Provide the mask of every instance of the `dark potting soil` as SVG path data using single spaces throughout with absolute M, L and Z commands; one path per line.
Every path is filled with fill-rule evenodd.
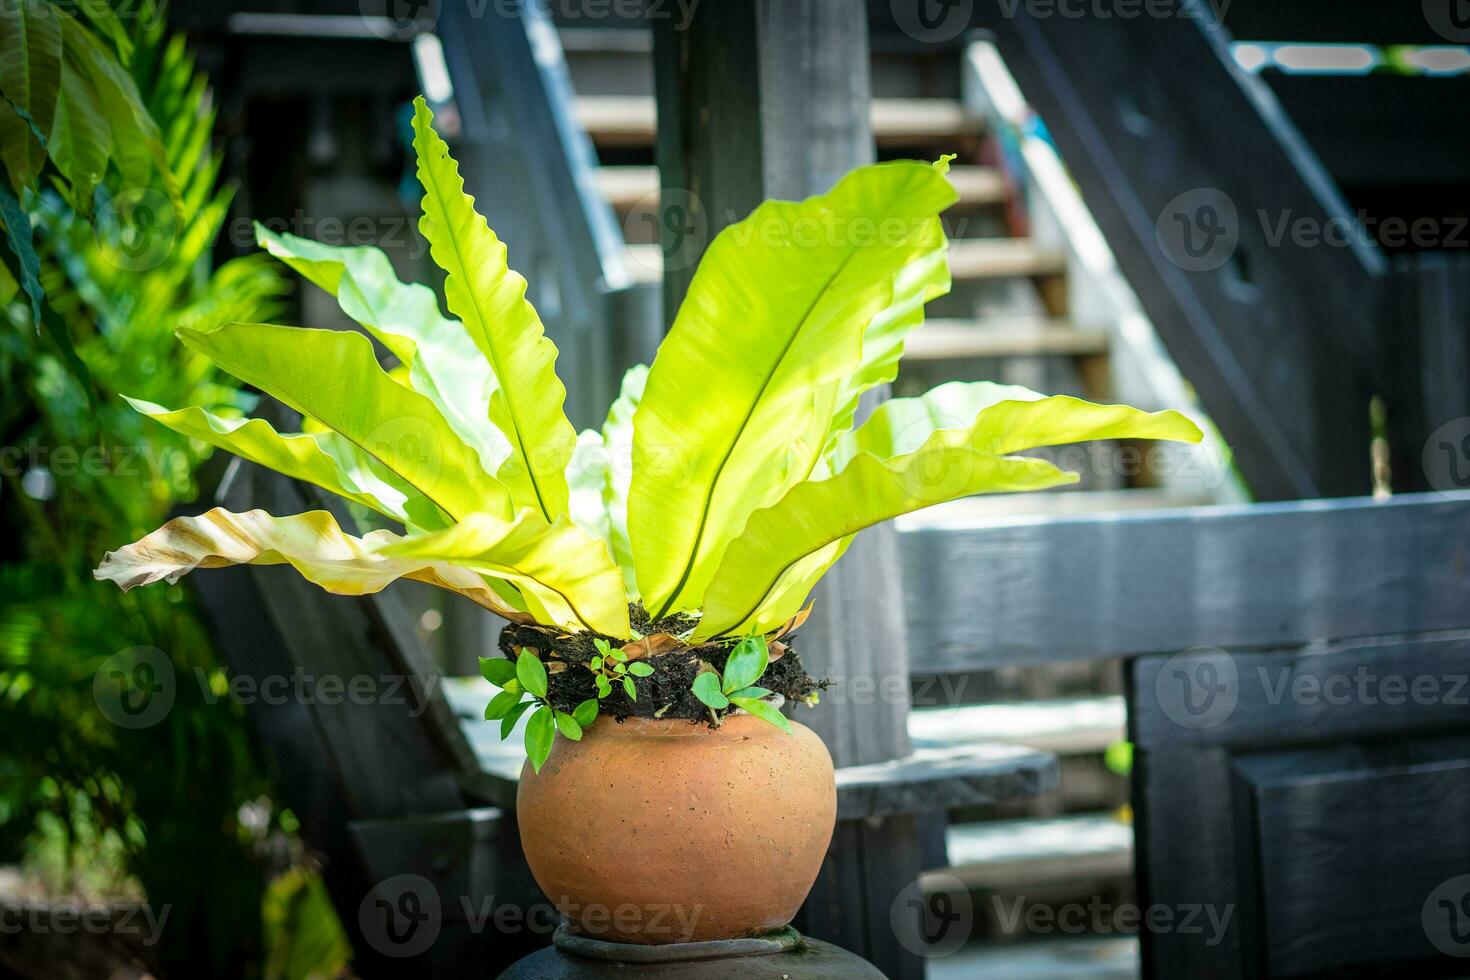
M 664 654 L 641 659 L 655 670 L 649 677 L 633 678 L 637 699 L 630 699 L 617 683 L 609 696 L 600 700 L 601 711 L 620 720 L 632 716 L 682 719 L 710 724 L 717 723 L 710 710 L 690 690 L 702 660 L 722 672 L 736 640 L 730 640 L 693 647 L 683 647 Z M 627 640 L 588 633 L 567 634 L 547 627 L 510 623 L 502 630 L 498 645 L 506 657 L 514 659 L 521 648 L 533 649 L 548 668 L 548 697 L 555 709 L 569 713 L 578 705 L 597 696 L 594 674 L 584 666 L 598 653 L 594 639 L 603 638 L 616 650 Z M 828 686 L 828 682 L 818 682 L 806 672 L 792 643 L 792 635 L 781 641 L 788 647 L 783 656 L 769 664 L 757 685 L 784 696 L 788 702 L 800 702 Z M 643 636 L 682 632 L 694 626 L 693 618 L 679 614 L 652 624 L 640 606 L 629 607 L 634 628 Z

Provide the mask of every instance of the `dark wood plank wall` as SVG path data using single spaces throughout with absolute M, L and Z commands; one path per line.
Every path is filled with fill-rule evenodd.
M 991 31 L 1028 101 L 1036 107 L 1156 329 L 1234 451 L 1236 461 L 1258 499 L 1283 499 L 1360 494 L 1369 488 L 1369 400 L 1378 341 L 1374 316 L 1385 262 L 1370 245 L 1354 242 L 1343 248 L 1315 248 L 1273 233 L 1284 215 L 1325 228 L 1330 220 L 1352 221 L 1351 210 L 1261 80 L 1241 72 L 1225 48 L 1228 39 L 1207 16 L 1057 18 L 1022 4 L 1012 12 L 997 4 L 977 7 L 977 20 Z
M 1181 913 L 1194 909 L 1214 928 L 1145 930 L 1142 939 L 1146 977 L 1460 976 L 1470 939 L 1447 928 L 1434 897 L 1448 897 L 1455 912 L 1470 893 L 1470 725 L 1470 631 L 1448 637 L 1266 653 L 1215 652 L 1137 658 L 1128 673 L 1140 903 Z
M 1465 625 L 1470 584 L 1470 492 L 1401 496 L 1380 502 L 1368 498 L 1093 515 L 976 526 L 935 518 L 917 522 L 900 535 L 913 670 L 918 674 L 957 672 L 1026 663 L 1109 658 L 1211 645 L 1233 648 L 1283 647 L 1324 639 L 1454 629 Z

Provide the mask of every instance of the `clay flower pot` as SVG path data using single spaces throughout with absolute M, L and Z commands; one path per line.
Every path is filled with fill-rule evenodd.
M 654 945 L 756 936 L 780 929 L 791 920 L 814 883 L 835 827 L 836 797 L 833 764 L 824 743 L 809 729 L 794 722 L 791 736 L 749 715 L 733 714 L 717 729 L 683 720 L 599 717 L 578 743 L 559 737 L 538 776 L 526 765 L 519 785 L 517 812 L 523 849 L 536 881 L 578 934 L 615 942 Z

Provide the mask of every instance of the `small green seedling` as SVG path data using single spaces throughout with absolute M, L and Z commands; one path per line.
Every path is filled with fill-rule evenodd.
M 714 712 L 726 710 L 733 705 L 762 720 L 774 725 L 788 733 L 792 732 L 789 721 L 771 704 L 763 700 L 771 694 L 770 690 L 752 685 L 764 675 L 769 662 L 769 651 L 765 637 L 757 634 L 745 638 L 738 643 L 727 660 L 723 676 L 713 669 L 702 672 L 695 679 L 691 689 L 697 698 Z
M 630 700 L 637 701 L 636 687 L 633 678 L 651 676 L 655 670 L 647 664 L 637 661 L 628 664 L 628 654 L 620 649 L 614 650 L 606 640 L 596 637 L 594 644 L 599 653 L 589 661 L 588 668 L 594 673 L 598 699 L 605 698 L 611 694 L 614 685 L 619 683 Z
M 480 658 L 482 676 L 502 690 L 487 704 L 485 720 L 499 720 L 501 739 L 507 738 L 522 715 L 534 707 L 534 711 L 525 729 L 525 747 L 534 771 L 538 773 L 548 756 L 557 733 L 576 742 L 581 739 L 584 728 L 597 718 L 597 699 L 589 699 L 581 703 L 570 713 L 554 710 L 548 698 L 548 676 L 540 658 L 524 648 L 514 662 L 500 658 Z

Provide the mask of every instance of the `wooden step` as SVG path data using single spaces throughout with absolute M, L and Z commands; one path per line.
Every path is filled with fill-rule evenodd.
M 941 871 L 957 878 L 973 889 L 992 891 L 1024 890 L 1046 884 L 1094 879 L 1126 878 L 1133 873 L 1133 828 L 1110 814 L 1098 813 L 1043 819 L 1012 820 L 950 825 L 946 834 L 948 866 Z M 937 881 L 932 874 L 920 880 L 931 888 Z
M 872 101 L 871 119 L 875 140 L 881 145 L 919 145 L 957 139 L 978 133 L 982 121 L 967 112 L 961 101 L 946 99 L 876 99 Z M 648 96 L 578 96 L 575 108 L 576 118 L 596 144 L 610 147 L 651 146 L 654 138 L 656 117 L 654 99 Z
M 963 358 L 997 358 L 1052 355 L 1073 356 L 1094 356 L 1106 354 L 1108 349 L 1108 335 L 1097 331 L 1082 331 L 1070 326 L 1066 321 L 1043 317 L 995 320 L 931 319 L 907 339 L 904 358 L 909 361 L 936 361 Z
M 1009 278 L 1058 276 L 1066 272 L 1065 256 L 1061 251 L 1041 247 L 1031 240 L 1022 238 L 976 238 L 953 240 L 950 244 L 950 266 L 952 278 L 958 281 L 979 281 Z
M 952 708 L 915 708 L 908 717 L 909 734 L 915 748 L 938 749 L 973 743 L 1000 743 L 1024 746 L 1061 755 L 1101 753 L 1111 744 L 1126 739 L 1126 709 L 1121 695 L 968 705 Z M 944 688 L 936 683 L 930 694 L 943 698 Z
M 962 282 L 976 282 L 1010 278 L 1059 276 L 1065 272 L 1065 258 L 1061 252 L 1040 248 L 1028 239 L 960 239 L 951 242 L 950 257 L 951 274 L 954 280 Z M 662 277 L 662 250 L 658 244 L 637 244 L 626 247 L 629 266 L 635 281 L 657 283 Z
M 626 213 L 652 200 L 659 188 L 658 168 L 651 166 L 605 166 L 598 169 L 597 178 L 604 197 L 617 212 Z M 1004 202 L 1008 191 L 1005 177 L 998 169 L 984 166 L 957 166 L 950 167 L 949 179 L 960 196 L 959 206 L 975 207 Z

